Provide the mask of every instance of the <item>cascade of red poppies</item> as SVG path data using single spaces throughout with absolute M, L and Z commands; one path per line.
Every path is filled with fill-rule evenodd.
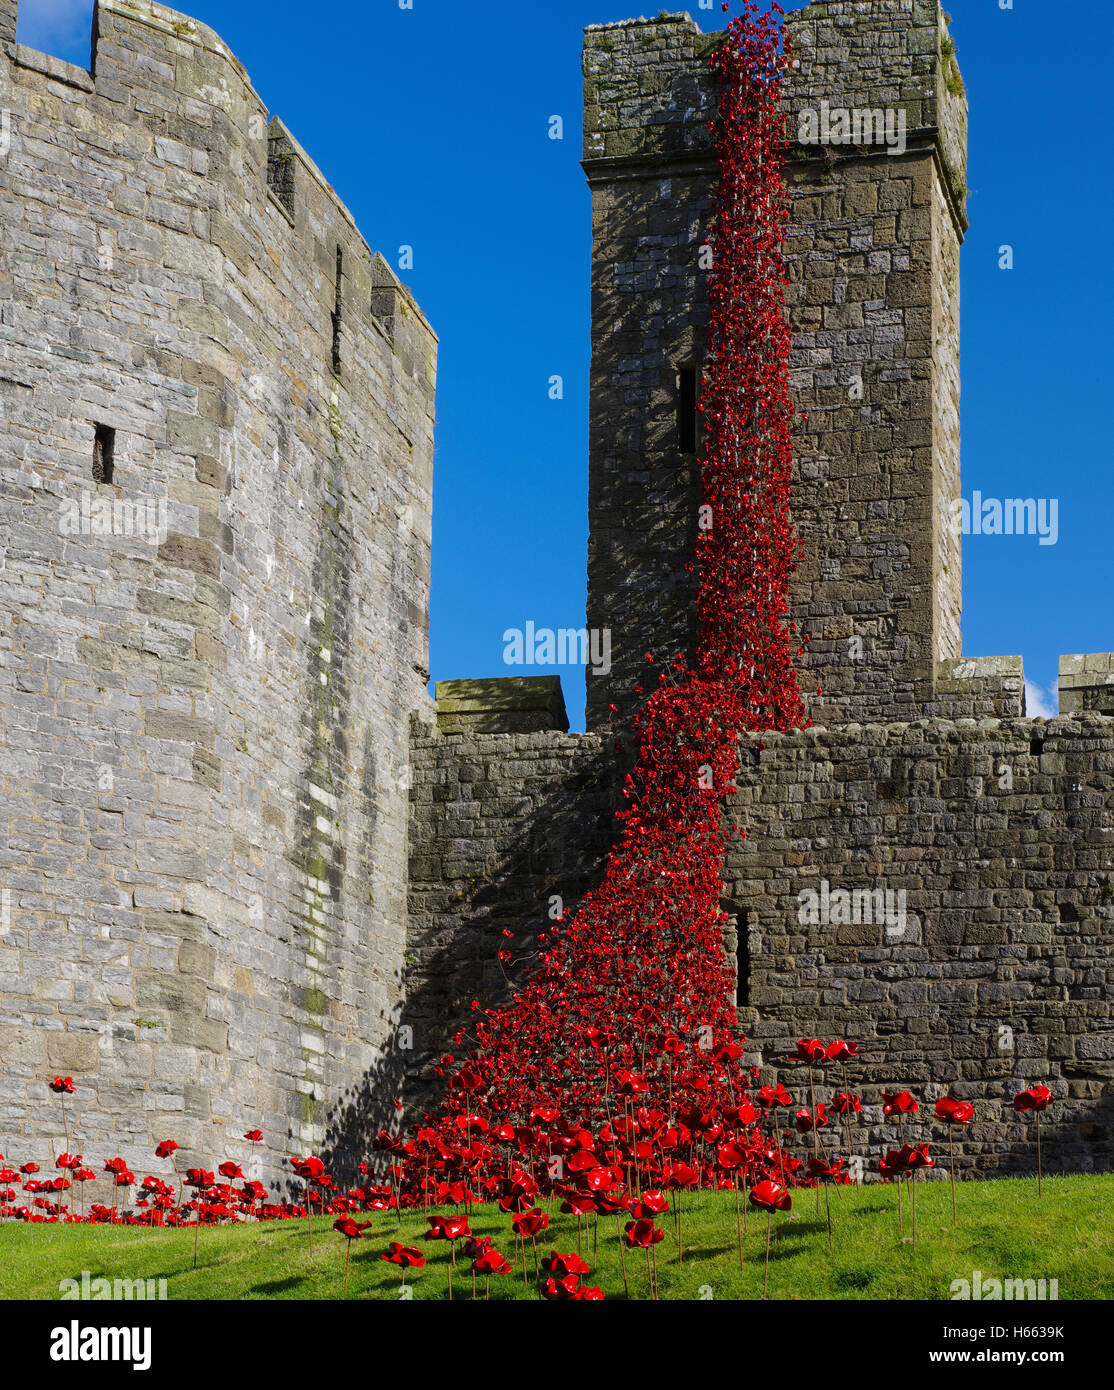
M 661 669 L 646 655 L 656 687 L 634 717 L 638 760 L 623 789 L 629 804 L 602 883 L 571 922 L 552 931 L 530 975 L 509 1004 L 482 1013 L 468 1059 L 442 1061 L 448 1091 L 440 1113 L 407 1142 L 381 1137 L 380 1145 L 401 1156 L 401 1181 L 409 1194 L 456 1157 L 469 1169 L 467 1148 L 481 1168 L 492 1138 L 546 1155 L 568 1150 L 567 1136 L 602 1136 L 634 1161 L 647 1114 L 664 1130 L 745 1103 L 751 1076 L 744 1068 L 722 938 L 721 870 L 727 834 L 722 813 L 737 771 L 739 738 L 748 731 L 799 727 L 806 719 L 792 664 L 787 591 L 797 549 L 788 514 L 792 413 L 788 385 L 789 330 L 784 313 L 785 274 L 781 251 L 787 214 L 781 163 L 785 144 L 779 101 L 787 59 L 776 5 L 765 15 L 749 0 L 710 61 L 719 79 L 718 190 L 710 239 L 714 260 L 709 289 L 711 319 L 702 398 L 704 506 L 697 552 L 699 651 L 691 666 L 678 656 Z

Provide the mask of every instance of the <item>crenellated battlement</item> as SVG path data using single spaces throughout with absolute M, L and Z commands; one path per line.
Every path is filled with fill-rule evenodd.
M 65 101 L 72 103 L 77 92 L 105 103 L 105 110 L 117 119 L 166 135 L 155 154 L 185 170 L 183 150 L 193 153 L 207 178 L 213 128 L 218 124 L 228 168 L 237 172 L 249 201 L 252 189 L 266 190 L 292 231 L 280 240 L 286 255 L 297 251 L 328 274 L 329 244 L 339 241 L 345 253 L 344 294 L 349 325 L 359 321 L 370 331 L 387 331 L 373 305 L 382 304 L 383 289 L 390 288 L 392 311 L 408 349 L 411 366 L 423 389 L 430 391 L 429 368 L 419 365 L 423 341 L 437 338 L 412 295 L 362 237 L 352 215 L 319 168 L 278 116 L 269 113 L 242 64 L 213 30 L 190 17 L 149 0 L 98 0 L 94 15 L 90 71 L 14 42 L 18 0 L 1 0 L 0 35 L 12 34 L 3 44 L 10 83 L 51 98 L 59 86 L 70 88 Z M 280 237 L 281 225 L 268 216 L 257 229 L 261 236 Z

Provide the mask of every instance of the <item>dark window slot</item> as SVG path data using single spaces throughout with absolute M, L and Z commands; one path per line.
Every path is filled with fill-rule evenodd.
M 96 483 L 112 483 L 114 470 L 115 429 L 98 423 L 95 427 L 92 473 Z
M 343 249 L 338 245 L 336 252 L 336 270 L 334 308 L 332 319 L 332 368 L 335 375 L 340 376 L 342 363 L 341 354 L 341 336 L 343 305 L 342 289 L 343 271 Z
M 292 222 L 295 216 L 295 155 L 293 145 L 284 135 L 276 133 L 270 136 L 268 142 L 268 157 L 266 174 L 268 185 Z
M 749 1008 L 750 998 L 750 963 L 748 912 L 739 912 L 738 917 L 736 952 L 736 1008 Z

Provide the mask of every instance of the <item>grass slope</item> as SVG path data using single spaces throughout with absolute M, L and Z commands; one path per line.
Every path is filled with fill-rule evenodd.
M 916 1251 L 912 1248 L 907 1201 L 904 1242 L 898 1239 L 895 1187 L 876 1185 L 831 1192 L 835 1252 L 829 1254 L 823 1200 L 818 1218 L 813 1192 L 795 1193 L 793 1213 L 774 1219 L 768 1291 L 772 1299 L 947 1300 L 952 1281 L 960 1278 L 1057 1279 L 1059 1299 L 1102 1300 L 1114 1298 L 1114 1177 L 1074 1176 L 1046 1179 L 1039 1204 L 1034 1180 L 1000 1180 L 960 1184 L 958 1228 L 952 1229 L 950 1188 L 943 1182 L 918 1183 Z M 167 1278 L 169 1299 L 343 1299 L 345 1240 L 331 1230 L 332 1218 L 316 1217 L 311 1260 L 305 1221 L 200 1230 L 198 1270 L 192 1269 L 194 1233 L 189 1231 L 5 1223 L 0 1229 L 0 1298 L 53 1299 L 64 1278 Z M 734 1300 L 761 1298 L 766 1218 L 751 1210 L 741 1270 L 737 1251 L 734 1196 L 727 1192 L 689 1195 L 684 1204 L 684 1261 L 678 1264 L 672 1213 L 660 1218 L 667 1237 L 656 1249 L 661 1298 Z M 407 1274 L 413 1300 L 445 1300 L 447 1245 L 423 1240 L 425 1219 L 407 1213 L 399 1231 L 392 1217 L 377 1215 L 363 1242 L 353 1242 L 348 1298 L 400 1298 L 400 1270 L 378 1259 L 391 1240 L 420 1245 L 430 1264 Z M 600 1221 L 598 1257 L 593 1257 L 589 1225 L 583 1251 L 593 1273 L 585 1282 L 602 1287 L 608 1300 L 625 1297 L 614 1218 Z M 474 1233 L 490 1236 L 509 1260 L 515 1256 L 509 1219 L 496 1209 L 477 1209 L 471 1222 Z M 551 1214 L 551 1228 L 539 1242 L 539 1253 L 577 1250 L 577 1218 Z M 527 1285 L 521 1273 L 491 1279 L 490 1298 L 504 1300 L 535 1298 L 532 1252 Z M 648 1296 L 645 1253 L 626 1253 L 630 1298 Z M 457 1299 L 472 1297 L 468 1263 L 459 1253 L 453 1293 Z

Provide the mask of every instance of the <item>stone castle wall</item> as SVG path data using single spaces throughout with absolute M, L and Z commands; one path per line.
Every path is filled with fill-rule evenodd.
M 403 1060 L 410 1078 L 407 1101 L 414 1106 L 436 1097 L 428 1078 L 428 1064 L 449 1050 L 455 1029 L 470 1025 L 473 999 L 487 1006 L 508 996 L 538 948 L 537 936 L 551 925 L 553 912 L 574 913 L 585 893 L 595 886 L 616 832 L 615 812 L 620 806 L 614 749 L 600 737 L 549 731 L 498 734 L 464 730 L 447 734 L 420 724 L 414 736 L 407 996 L 403 1019 L 413 1030 L 413 1055 Z
M 91 74 L 14 44 L 14 0 L 0 0 L 0 106 L 11 112 L 11 147 L 0 164 L 0 494 L 5 553 L 0 568 L 0 877 L 6 908 L 0 940 L 0 1150 L 48 1163 L 62 1125 L 45 1083 L 55 1071 L 74 1075 L 77 1144 L 95 1153 L 108 1146 L 148 1172 L 152 1143 L 174 1136 L 182 1163 L 248 1155 L 242 1132 L 258 1125 L 266 1134 L 265 1180 L 285 1154 L 318 1146 L 344 1091 L 358 1087 L 396 1023 L 405 953 L 409 714 L 432 707 L 425 693 L 436 340 L 410 295 L 363 242 L 348 212 L 281 122 L 269 116 L 237 60 L 210 29 L 147 0 L 100 0 Z M 122 501 L 148 503 L 165 532 L 95 534 L 93 509 Z M 95 481 L 94 446 L 96 426 L 115 429 L 113 481 Z
M 1114 1160 L 1114 851 L 1114 723 L 1097 715 L 1050 720 L 937 720 L 764 735 L 749 747 L 731 807 L 748 838 L 733 841 L 725 865 L 725 906 L 737 919 L 740 1021 L 765 1072 L 801 1096 L 802 1069 L 777 1065 L 800 1037 L 853 1037 L 862 1047 L 849 1077 L 863 1096 L 874 1145 L 898 1139 L 881 1115 L 881 1091 L 900 1083 L 925 1100 L 947 1092 L 976 1103 L 978 1121 L 963 1135 L 962 1152 L 981 1174 L 1032 1167 L 1031 1130 L 1010 1108 L 1014 1093 L 1033 1083 L 1047 1084 L 1057 1098 L 1045 1132 L 1049 1160 L 1058 1167 L 1108 1169 Z M 912 1131 L 930 1140 L 931 1123 L 918 1116 Z
M 787 83 L 788 309 L 794 333 L 791 384 L 798 409 L 791 508 L 805 551 L 791 594 L 794 616 L 811 641 L 798 667 L 814 729 L 748 741 L 731 811 L 748 838 L 733 841 L 724 869 L 725 947 L 737 966 L 739 1019 L 765 1082 L 782 1078 L 803 1104 L 802 1075 L 783 1061 L 799 1036 L 848 1037 L 863 1047 L 846 1080 L 863 1093 L 870 1158 L 899 1139 L 881 1115 L 881 1090 L 909 1085 L 923 1098 L 917 1137 L 932 1140 L 931 1102 L 946 1089 L 977 1102 L 978 1119 L 958 1145 L 964 1168 L 982 1175 L 1032 1167 L 1031 1135 L 1008 1107 L 1016 1089 L 1044 1080 L 1057 1099 L 1045 1133 L 1047 1162 L 1060 1168 L 1109 1168 L 1113 1157 L 1114 1047 L 1109 998 L 1114 923 L 1113 782 L 1114 658 L 1104 654 L 1062 658 L 1060 720 L 1026 720 L 1020 657 L 964 658 L 960 648 L 959 417 L 959 249 L 965 229 L 966 105 L 937 0 L 829 0 L 786 16 L 799 64 Z M 585 35 L 585 169 L 593 197 L 592 364 L 588 626 L 612 629 L 612 679 L 589 681 L 588 727 L 601 733 L 582 825 L 567 798 L 586 746 L 545 734 L 545 795 L 523 797 L 520 735 L 500 734 L 489 690 L 467 705 L 455 689 L 444 727 L 416 744 L 433 785 L 415 795 L 413 829 L 425 849 L 413 862 L 412 937 L 440 977 L 435 1008 L 465 1019 L 471 991 L 494 984 L 488 914 L 497 902 L 515 933 L 537 920 L 542 898 L 568 880 L 573 898 L 600 875 L 612 837 L 595 809 L 621 772 L 606 729 L 629 716 L 645 650 L 661 659 L 692 644 L 693 579 L 687 575 L 700 492 L 695 450 L 681 448 L 682 374 L 700 365 L 707 328 L 706 283 L 700 264 L 715 177 L 706 122 L 715 109 L 707 56 L 721 35 L 703 35 L 687 14 L 589 28 Z M 802 143 L 800 112 L 828 108 L 888 108 L 905 119 L 905 149 Z M 886 921 L 831 918 L 833 893 L 906 894 L 901 935 Z M 826 887 L 829 911 L 822 921 L 800 921 L 801 891 Z M 560 807 L 560 837 L 534 834 L 549 804 Z M 486 729 L 482 761 L 462 728 Z M 501 845 L 531 852 L 492 854 L 495 825 Z
M 627 713 L 642 654 L 690 644 L 697 450 L 681 450 L 681 382 L 700 367 L 708 316 L 699 253 L 712 200 L 707 55 L 715 41 L 683 14 L 586 31 L 586 161 L 595 217 L 588 625 L 613 629 L 613 677 L 589 681 L 589 736 L 572 736 L 553 681 L 445 682 L 436 712 L 426 688 L 435 338 L 419 310 L 215 33 L 148 0 L 100 0 L 91 73 L 17 46 L 14 0 L 0 0 L 0 99 L 13 135 L 0 163 L 0 977 L 0 1151 L 48 1164 L 63 1137 L 49 1076 L 74 1075 L 76 1147 L 113 1150 L 147 1172 L 154 1141 L 175 1137 L 181 1164 L 247 1156 L 246 1128 L 266 1132 L 257 1176 L 276 1182 L 281 1156 L 324 1147 L 346 1173 L 403 1094 L 414 1109 L 437 1093 L 428 1068 L 474 1011 L 513 989 L 557 900 L 571 912 L 598 879 L 614 834 L 621 771 L 606 704 Z M 1109 850 L 1114 656 L 1063 657 L 1061 720 L 1024 721 L 1020 659 L 961 656 L 959 536 L 948 520 L 959 490 L 958 255 L 963 233 L 966 105 L 948 72 L 937 0 L 829 0 L 789 16 L 801 66 L 788 88 L 787 119 L 818 102 L 902 110 L 906 152 L 794 144 L 788 161 L 794 394 L 811 419 L 797 431 L 793 508 L 806 550 L 791 598 L 810 645 L 800 669 L 816 728 L 748 744 L 734 809 L 749 835 L 729 852 L 724 883 L 743 1025 L 772 1080 L 786 1044 L 807 1033 L 856 1037 L 873 1151 L 893 1139 L 876 1110 L 881 1086 L 950 1087 L 981 1103 L 962 1155 L 980 1173 L 1029 1165 L 1021 1126 L 996 1108 L 1015 1085 L 1045 1079 L 1057 1095 L 1047 1151 L 1052 1165 L 1109 1167 L 1112 1057 L 1109 964 L 1114 872 Z M 801 890 L 906 892 L 902 936 L 873 921 L 800 923 Z M 92 521 L 116 505 L 109 534 Z
M 725 946 L 736 968 L 739 1022 L 764 1083 L 782 1080 L 800 1103 L 808 1104 L 803 1071 L 785 1061 L 800 1036 L 846 1037 L 861 1044 L 846 1078 L 865 1103 L 855 1151 L 873 1158 L 900 1138 L 881 1113 L 881 1091 L 909 1086 L 923 1101 L 905 1136 L 936 1141 L 931 1102 L 947 1092 L 975 1102 L 979 1120 L 956 1138 L 959 1163 L 979 1177 L 1028 1170 L 1033 1166 L 1032 1130 L 1011 1111 L 1012 1095 L 1039 1080 L 1057 1097 L 1043 1134 L 1046 1164 L 1055 1169 L 1105 1170 L 1114 1162 L 1114 1022 L 1111 984 L 1114 926 L 1114 724 L 1096 714 L 1049 720 L 982 718 L 815 729 L 747 740 L 730 812 L 747 837 L 733 839 L 724 865 Z M 497 953 L 527 960 L 555 894 L 571 909 L 598 883 L 615 834 L 619 763 L 608 741 L 589 735 L 444 733 L 422 725 L 415 734 L 407 1022 L 414 1031 L 392 1077 L 418 1111 L 438 1094 L 427 1069 L 471 1018 L 473 999 L 486 1006 L 507 997 L 518 975 Z M 821 1100 L 844 1081 L 839 1071 L 821 1080 Z

